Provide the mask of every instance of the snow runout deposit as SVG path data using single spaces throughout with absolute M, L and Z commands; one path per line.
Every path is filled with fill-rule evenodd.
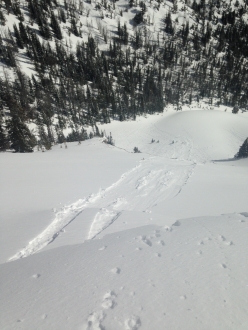
M 69 142 L 67 150 L 56 145 L 50 152 L 27 154 L 1 153 L 0 171 L 1 253 L 0 275 L 1 283 L 0 310 L 1 314 L 0 329 L 98 329 L 105 330 L 196 329 L 205 330 L 248 329 L 247 305 L 248 275 L 247 247 L 248 209 L 247 205 L 248 187 L 248 159 L 234 160 L 234 156 L 247 136 L 248 128 L 248 117 L 246 113 L 234 115 L 223 111 L 196 111 L 169 112 L 155 116 L 139 117 L 136 121 L 112 123 L 101 127 L 113 136 L 117 146 L 110 146 L 95 138 L 79 145 Z M 135 146 L 143 153 L 132 153 Z

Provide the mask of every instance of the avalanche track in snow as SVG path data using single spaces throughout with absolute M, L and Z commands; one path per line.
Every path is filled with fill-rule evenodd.
M 35 253 L 54 241 L 75 218 L 87 208 L 95 208 L 99 210 L 92 221 L 88 234 L 88 239 L 92 239 L 101 233 L 115 221 L 121 215 L 122 211 L 127 211 L 150 212 L 159 203 L 168 201 L 178 195 L 193 173 L 196 163 L 187 159 L 191 159 L 192 142 L 188 140 L 180 138 L 175 148 L 174 140 L 171 146 L 172 153 L 162 154 L 151 155 L 140 161 L 138 165 L 125 173 L 114 183 L 108 187 L 96 193 L 92 194 L 86 198 L 80 199 L 57 212 L 53 221 L 47 228 L 31 241 L 26 246 L 8 260 L 11 261 L 26 257 Z

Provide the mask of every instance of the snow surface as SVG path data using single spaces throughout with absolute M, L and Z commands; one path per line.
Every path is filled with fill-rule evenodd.
M 0 172 L 1 195 L 0 199 L 1 229 L 0 269 L 1 289 L 0 309 L 1 313 L 0 329 L 148 329 L 248 329 L 248 263 L 246 253 L 248 245 L 247 237 L 248 223 L 248 159 L 238 160 L 233 158 L 248 133 L 248 113 L 234 114 L 222 111 L 196 109 L 182 112 L 168 111 L 158 115 L 137 118 L 137 121 L 116 122 L 98 127 L 113 135 L 115 146 L 106 145 L 98 137 L 80 144 L 69 142 L 67 150 L 56 145 L 50 152 L 27 154 L 1 153 Z M 142 153 L 132 153 L 135 145 Z

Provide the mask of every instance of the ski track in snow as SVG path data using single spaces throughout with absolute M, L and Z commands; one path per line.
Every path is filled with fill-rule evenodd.
M 54 241 L 64 229 L 68 225 L 86 208 L 98 208 L 100 209 L 93 219 L 88 235 L 88 239 L 93 239 L 118 219 L 123 210 L 146 212 L 151 212 L 151 208 L 156 207 L 157 203 L 170 199 L 178 195 L 193 173 L 196 163 L 191 160 L 192 148 L 192 143 L 188 140 L 183 140 L 178 138 L 172 143 L 173 147 L 172 156 L 170 162 L 167 157 L 155 156 L 151 156 L 145 160 L 141 160 L 139 164 L 122 175 L 120 179 L 105 189 L 101 189 L 98 193 L 92 194 L 86 198 L 80 199 L 57 212 L 53 221 L 47 228 L 36 237 L 28 243 L 29 244 L 9 259 L 11 261 L 26 257 L 35 253 Z M 188 160 L 188 163 L 181 163 L 177 160 Z

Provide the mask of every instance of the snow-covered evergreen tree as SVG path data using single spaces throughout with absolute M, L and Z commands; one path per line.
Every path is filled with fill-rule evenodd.
M 33 135 L 31 133 L 28 127 L 25 123 L 21 121 L 20 117 L 16 114 L 13 114 L 12 118 L 8 121 L 6 127 L 8 132 L 10 143 L 10 148 L 15 150 L 15 152 L 19 152 L 23 153 L 28 152 L 32 152 L 35 144 L 35 139 Z
M 0 117 L 0 151 L 5 151 L 8 147 L 8 141 L 5 131 L 3 127 L 3 124 Z
M 235 157 L 238 158 L 247 158 L 248 156 L 248 137 L 244 142 L 240 148 L 238 153 L 237 153 Z

